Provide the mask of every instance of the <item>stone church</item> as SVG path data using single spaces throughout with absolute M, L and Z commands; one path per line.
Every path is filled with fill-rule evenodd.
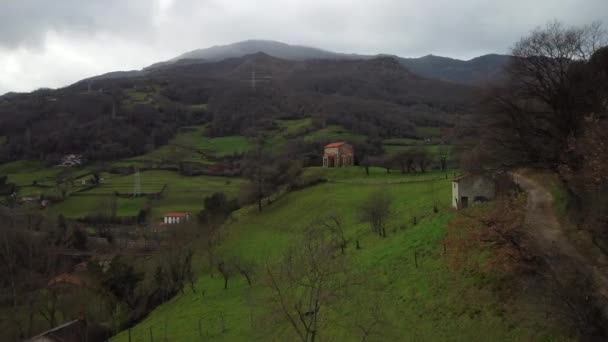
M 354 165 L 354 150 L 352 145 L 348 143 L 344 142 L 336 142 L 325 145 L 324 150 L 323 163 L 323 167 L 348 167 Z

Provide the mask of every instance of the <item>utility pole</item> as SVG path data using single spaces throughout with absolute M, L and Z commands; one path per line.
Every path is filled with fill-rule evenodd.
M 251 75 L 251 79 L 242 80 L 250 83 L 252 91 L 255 92 L 257 87 L 257 84 L 260 82 L 270 81 L 273 79 L 272 75 L 268 75 L 260 77 L 257 72 L 256 73 L 255 67 L 252 67 Z
M 136 169 L 136 171 L 134 175 L 134 186 L 133 197 L 137 197 L 141 196 L 141 179 L 139 169 Z

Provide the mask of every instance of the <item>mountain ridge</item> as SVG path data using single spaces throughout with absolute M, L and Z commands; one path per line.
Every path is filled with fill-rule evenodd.
M 247 40 L 225 45 L 216 45 L 208 48 L 189 51 L 166 61 L 153 64 L 142 70 L 147 71 L 177 63 L 201 63 L 201 60 L 210 62 L 249 55 L 257 52 L 261 52 L 277 58 L 290 60 L 331 59 L 337 60 L 372 59 L 384 56 L 396 58 L 400 63 L 411 71 L 423 77 L 432 78 L 461 83 L 472 84 L 501 78 L 504 67 L 509 63 L 510 55 L 488 54 L 476 57 L 469 60 L 463 60 L 447 57 L 432 55 L 415 58 L 406 58 L 391 54 L 377 54 L 373 55 L 340 53 L 302 45 L 295 45 L 269 40 Z

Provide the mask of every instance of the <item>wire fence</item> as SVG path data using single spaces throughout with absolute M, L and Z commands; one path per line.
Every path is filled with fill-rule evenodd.
M 121 341 L 136 342 L 154 342 L 177 341 L 208 341 L 215 340 L 227 334 L 232 333 L 237 325 L 242 329 L 243 320 L 247 320 L 249 325 L 253 329 L 255 325 L 255 321 L 251 313 L 248 318 L 246 313 L 240 315 L 221 312 L 216 314 L 181 316 L 178 321 L 174 319 L 170 321 L 166 320 L 162 322 L 148 325 L 143 324 L 135 328 L 130 328 L 118 335 L 117 340 Z

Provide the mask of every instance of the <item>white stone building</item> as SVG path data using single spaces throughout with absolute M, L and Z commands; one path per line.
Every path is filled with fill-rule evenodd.
M 455 178 L 452 183 L 452 207 L 458 209 L 465 208 L 471 205 L 493 199 L 496 194 L 496 184 L 494 180 L 488 176 L 478 175 L 465 175 L 460 177 Z
M 172 213 L 168 213 L 163 216 L 163 223 L 166 224 L 178 224 L 187 222 L 190 218 L 190 213 L 172 212 Z

